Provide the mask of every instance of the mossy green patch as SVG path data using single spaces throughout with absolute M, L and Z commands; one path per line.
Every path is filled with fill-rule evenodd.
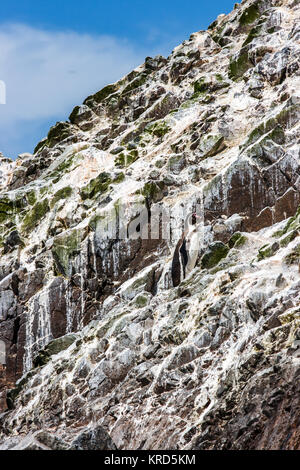
M 165 166 L 166 162 L 165 160 L 161 158 L 162 159 L 159 159 L 154 163 L 156 167 L 160 169 Z
M 115 184 L 119 184 L 125 180 L 125 174 L 122 172 L 120 172 L 120 174 L 119 172 L 113 180 L 112 183 Z
M 272 244 L 267 244 L 263 246 L 259 249 L 259 254 L 258 252 L 257 260 L 260 261 L 267 258 L 271 257 L 279 250 L 280 246 L 277 242 Z
M 204 254 L 201 260 L 201 268 L 204 269 L 210 269 L 217 265 L 221 260 L 227 256 L 229 251 L 229 247 L 223 243 L 221 242 L 215 242 L 210 245 L 208 249 Z
M 284 259 L 285 263 L 288 265 L 296 264 L 300 262 L 300 244 L 299 244 L 294 247 L 294 248 Z
M 242 45 L 242 47 L 243 47 L 249 44 L 256 38 L 260 36 L 262 31 L 262 25 L 260 24 L 258 25 L 257 25 L 251 29 L 246 39 Z
M 147 125 L 145 129 L 145 132 L 157 137 L 164 137 L 169 131 L 170 133 L 171 128 L 165 121 L 161 120 L 160 121 L 156 121 L 155 123 Z
M 34 367 L 39 367 L 43 366 L 49 362 L 52 356 L 61 352 L 65 350 L 71 346 L 78 338 L 75 334 L 69 334 L 62 337 L 56 339 L 52 341 L 41 351 L 39 353 L 33 362 Z
M 272 118 L 258 125 L 249 135 L 245 143 L 242 148 L 246 148 L 252 145 L 264 136 L 269 140 L 270 139 L 279 145 L 284 144 L 285 140 L 285 134 L 281 126 L 277 124 L 276 119 Z
M 298 229 L 290 231 L 287 236 L 280 240 L 280 245 L 281 247 L 285 247 L 292 241 L 300 234 L 300 224 L 298 225 Z
M 53 208 L 57 202 L 61 200 L 62 199 L 66 199 L 71 196 L 71 195 L 73 191 L 71 187 L 70 186 L 66 186 L 68 187 L 65 187 L 56 192 L 50 202 L 50 207 Z
M 76 106 L 71 113 L 69 117 L 70 122 L 74 123 L 78 115 L 80 108 L 80 106 Z
M 221 135 L 211 134 L 207 134 L 209 135 L 204 136 L 201 140 L 198 147 L 200 152 L 201 152 L 201 159 L 205 159 L 209 157 L 211 157 L 219 153 L 225 149 L 226 148 L 225 141 L 224 137 Z
M 300 206 L 299 206 L 295 215 L 295 216 L 289 218 L 286 224 L 283 229 L 280 230 L 275 232 L 273 235 L 273 237 L 277 238 L 281 237 L 291 231 L 300 228 Z
M 240 25 L 244 26 L 247 25 L 254 23 L 260 16 L 260 12 L 258 6 L 259 2 L 254 3 L 244 10 L 239 20 Z
M 194 83 L 194 93 L 198 93 L 196 92 L 202 93 L 207 92 L 209 89 L 209 82 L 204 78 L 206 77 L 201 77 L 195 82 Z
M 223 88 L 230 86 L 230 84 L 224 80 L 223 76 L 220 74 L 216 74 L 213 76 L 207 76 L 201 77 L 196 81 L 194 83 L 194 95 L 199 93 L 203 98 L 206 93 L 210 92 L 214 92 Z
M 129 166 L 136 161 L 139 157 L 139 155 L 138 150 L 132 150 L 128 152 L 123 152 L 116 157 L 115 162 L 115 166 L 119 168 L 125 168 Z
M 284 128 L 289 128 L 293 126 L 294 124 L 298 122 L 299 118 L 299 106 L 300 105 L 296 104 L 287 103 L 287 105 L 277 114 L 275 118 L 279 125 L 280 125 Z
M 141 191 L 139 191 L 145 198 L 146 199 L 151 202 L 152 201 L 156 202 L 162 199 L 163 197 L 162 188 L 163 190 L 164 184 L 161 182 L 155 182 L 151 181 L 146 183 Z
M 240 52 L 239 56 L 235 59 L 232 58 L 230 62 L 229 69 L 229 78 L 235 81 L 236 81 L 242 77 L 247 71 L 248 70 L 253 67 L 253 65 L 248 56 L 248 51 L 243 48 Z
M 112 182 L 111 176 L 109 173 L 103 172 L 94 179 L 89 182 L 85 187 L 81 189 L 80 194 L 82 199 L 84 200 L 88 199 L 92 199 L 100 193 L 101 194 L 105 193 L 108 190 L 109 186 Z
M 135 299 L 135 304 L 137 308 L 142 308 L 146 306 L 148 302 L 148 297 L 145 295 L 138 295 Z
M 55 238 L 53 243 L 52 252 L 55 263 L 57 273 L 67 277 L 69 277 L 71 273 L 71 265 L 70 261 L 72 256 L 76 255 L 80 251 L 81 235 L 78 230 L 73 230 L 70 232 L 68 232 Z
M 46 139 L 44 139 L 38 143 L 34 150 L 34 153 L 36 153 L 40 150 L 46 146 L 50 148 L 51 148 L 59 142 L 63 141 L 65 139 L 70 136 L 72 132 L 71 130 L 71 126 L 69 123 L 65 122 L 58 122 L 57 124 L 52 127 L 51 128 L 48 134 Z
M 149 71 L 143 72 L 139 75 L 126 86 L 123 91 L 122 94 L 125 94 L 137 89 L 138 88 L 144 84 L 147 80 L 148 76 L 151 71 L 147 70 Z
M 37 199 L 37 195 L 35 191 L 33 190 L 30 191 L 26 193 L 26 198 L 28 202 L 30 205 L 34 205 L 36 203 Z
M 84 104 L 88 105 L 88 106 L 95 101 L 96 103 L 100 103 L 113 94 L 117 92 L 119 88 L 119 84 L 117 83 L 115 84 L 111 84 L 106 86 L 98 92 L 96 94 L 88 96 L 84 102 Z
M 89 227 L 92 232 L 95 232 L 98 224 L 101 221 L 105 220 L 105 216 L 95 215 L 89 220 Z
M 188 109 L 194 105 L 198 103 L 208 104 L 209 103 L 214 99 L 213 95 L 210 94 L 206 92 L 197 92 L 193 94 L 191 98 L 182 103 L 179 109 L 179 111 L 186 109 Z
M 28 233 L 33 230 L 49 211 L 50 210 L 49 205 L 48 199 L 46 197 L 45 199 L 36 203 L 29 212 L 25 215 L 21 228 L 21 232 L 26 233 Z
M 41 150 L 47 145 L 47 138 L 42 139 L 39 143 L 38 141 L 38 143 L 34 149 L 34 154 L 38 153 Z
M 66 158 L 49 174 L 50 178 L 59 178 L 65 173 L 69 170 L 70 170 L 73 164 L 74 164 L 75 158 L 79 155 L 75 153 L 70 156 Z
M 233 234 L 228 243 L 229 247 L 232 248 L 237 248 L 243 246 L 247 241 L 247 237 L 241 233 L 239 232 L 237 232 Z
M 18 197 L 13 200 L 8 197 L 9 196 L 3 195 L 0 198 L 0 223 L 2 223 L 13 218 L 13 216 L 14 216 L 21 213 L 22 211 L 26 206 L 26 201 L 22 195 L 20 195 L 19 199 Z

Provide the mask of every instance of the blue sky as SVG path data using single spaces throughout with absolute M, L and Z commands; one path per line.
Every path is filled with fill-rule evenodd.
M 47 134 L 49 127 L 57 121 L 66 119 L 74 106 L 81 103 L 86 96 L 102 88 L 105 84 L 115 81 L 141 63 L 146 56 L 160 54 L 168 56 L 174 47 L 190 36 L 192 32 L 204 29 L 221 13 L 229 13 L 233 8 L 235 2 L 231 0 L 216 0 L 209 2 L 202 0 L 154 0 L 150 1 L 134 0 L 115 0 L 111 2 L 99 0 L 12 0 L 1 4 L 0 29 L 0 79 L 6 83 L 6 105 L 0 104 L 0 152 L 14 158 L 20 153 L 32 151 L 36 143 Z

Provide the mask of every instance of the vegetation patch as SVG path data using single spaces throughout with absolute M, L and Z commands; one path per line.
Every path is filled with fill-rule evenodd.
M 241 233 L 239 232 L 237 232 L 233 234 L 228 243 L 228 244 L 230 248 L 237 248 L 243 246 L 247 241 L 247 237 Z
M 126 86 L 123 91 L 122 94 L 125 94 L 130 92 L 138 88 L 144 84 L 147 80 L 149 73 L 151 73 L 151 70 L 147 70 L 149 71 L 143 72 L 139 75 Z
M 43 366 L 49 362 L 52 356 L 61 352 L 65 350 L 73 344 L 78 338 L 75 334 L 69 334 L 62 337 L 56 339 L 52 341 L 41 351 L 39 353 L 33 362 L 34 367 L 39 367 Z
M 129 166 L 136 161 L 139 157 L 139 155 L 138 150 L 132 150 L 128 152 L 123 152 L 116 157 L 115 162 L 115 166 L 119 168 L 125 168 Z
M 99 104 L 111 95 L 117 92 L 119 88 L 119 84 L 110 84 L 105 87 L 95 94 L 88 97 L 86 99 L 83 104 L 89 105 L 94 101 Z
M 247 25 L 254 23 L 260 16 L 260 12 L 258 6 L 259 2 L 255 2 L 255 3 L 251 5 L 246 9 L 244 11 L 241 16 L 239 21 L 240 25 L 244 26 Z
M 263 25 L 259 24 L 258 25 L 252 28 L 249 33 L 246 39 L 242 45 L 242 47 L 243 47 L 249 44 L 256 38 L 260 36 L 262 31 L 262 26 Z
M 21 231 L 25 233 L 28 233 L 33 230 L 49 211 L 50 210 L 49 205 L 48 199 L 46 197 L 45 199 L 41 201 L 36 203 L 32 208 L 25 216 L 22 224 Z
M 163 199 L 163 193 L 164 183 L 162 182 L 156 182 L 150 181 L 145 184 L 142 190 L 137 191 L 144 196 L 147 201 L 151 202 L 157 202 Z
M 271 245 L 267 244 L 262 247 L 259 249 L 259 253 L 257 259 L 259 261 L 271 257 L 278 251 L 280 247 L 279 243 L 276 242 Z
M 288 265 L 296 264 L 300 262 L 300 244 L 298 244 L 284 259 L 285 263 Z
M 0 199 L 0 223 L 2 223 L 8 220 L 9 220 L 15 215 L 19 214 L 26 206 L 26 200 L 21 195 L 20 197 L 15 199 L 16 200 L 12 200 L 7 196 L 3 195 Z
M 295 216 L 289 218 L 288 221 L 284 227 L 284 228 L 280 230 L 275 232 L 273 235 L 273 237 L 277 238 L 281 237 L 289 232 L 293 230 L 300 229 L 300 205 L 295 215 Z
M 69 123 L 65 122 L 58 122 L 55 126 L 51 127 L 46 139 L 44 139 L 40 142 L 38 144 L 34 150 L 34 153 L 36 153 L 40 150 L 46 146 L 50 148 L 54 147 L 57 143 L 62 141 L 64 140 L 71 135 L 72 131 L 71 130 L 71 126 Z
M 169 131 L 170 133 L 171 127 L 164 121 L 158 121 L 153 124 L 147 125 L 146 129 L 145 127 L 145 132 L 152 135 L 156 137 L 161 137 L 165 136 Z
M 71 273 L 71 268 L 70 261 L 71 257 L 79 253 L 80 248 L 81 238 L 80 234 L 78 230 L 73 230 L 55 238 L 52 249 L 52 253 L 55 263 L 57 273 L 67 277 L 69 277 Z
M 214 156 L 215 155 L 222 151 L 226 148 L 224 137 L 221 135 L 218 135 L 210 134 L 202 138 L 199 144 L 199 150 L 201 153 L 201 159 L 203 159 Z
M 248 56 L 248 50 L 245 50 L 245 48 L 242 48 L 239 55 L 236 59 L 232 58 L 230 62 L 229 69 L 229 78 L 233 80 L 234 81 L 236 81 L 244 75 L 247 71 L 249 69 L 253 67 L 253 65 Z
M 55 193 L 50 203 L 50 207 L 53 208 L 57 202 L 61 200 L 62 199 L 66 199 L 71 196 L 71 195 L 73 191 L 71 187 L 69 186 L 66 187 L 61 189 Z
M 26 195 L 26 198 L 28 202 L 30 205 L 34 205 L 35 204 L 37 200 L 37 196 L 35 191 L 33 190 L 29 191 Z
M 80 192 L 81 198 L 84 200 L 88 199 L 92 199 L 100 193 L 100 194 L 104 193 L 108 190 L 109 186 L 112 182 L 111 175 L 108 173 L 104 172 L 99 175 L 94 179 L 89 182 Z
M 49 178 L 59 178 L 71 168 L 74 163 L 75 157 L 79 154 L 74 153 L 69 157 L 65 158 L 65 160 L 58 165 L 51 173 L 49 176 L 51 177 Z

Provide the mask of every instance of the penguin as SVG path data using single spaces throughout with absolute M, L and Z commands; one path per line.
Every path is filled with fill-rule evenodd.
M 199 250 L 199 239 L 197 231 L 197 218 L 199 218 L 195 212 L 188 218 L 188 227 L 183 233 L 175 248 L 172 262 L 171 273 L 173 286 L 177 287 L 180 283 L 194 268 L 196 264 L 198 256 Z

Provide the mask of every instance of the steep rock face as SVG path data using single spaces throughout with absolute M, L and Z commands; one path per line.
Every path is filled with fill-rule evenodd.
M 34 155 L 23 154 L 14 162 L 0 156 L 0 338 L 6 349 L 6 366 L 0 370 L 1 437 L 4 448 L 35 448 L 208 449 L 299 449 L 299 306 L 300 295 L 299 260 L 300 201 L 299 118 L 299 5 L 295 0 L 243 0 L 228 16 L 220 15 L 207 31 L 196 32 L 167 58 L 146 58 L 145 63 L 116 83 L 91 96 L 73 110 L 67 122 L 57 123 L 37 146 Z M 183 218 L 194 210 L 199 204 L 204 226 L 197 267 L 177 288 L 172 288 L 170 273 L 173 249 L 181 235 Z M 164 221 L 154 222 L 155 209 L 171 211 L 168 239 L 154 227 L 163 229 Z M 147 232 L 154 236 L 139 237 Z

